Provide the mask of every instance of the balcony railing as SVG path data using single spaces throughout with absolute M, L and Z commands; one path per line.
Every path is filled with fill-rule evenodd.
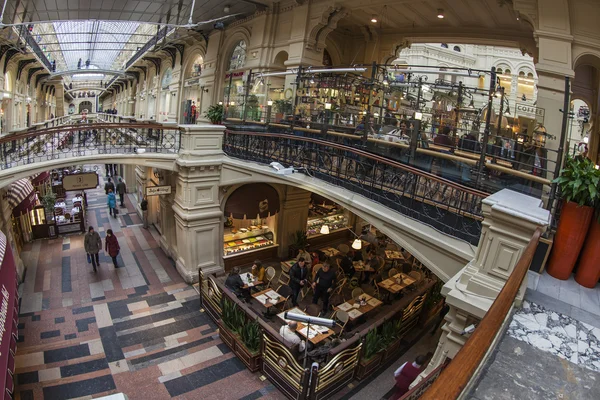
M 310 137 L 303 137 L 291 135 L 240 131 L 226 131 L 223 146 L 225 153 L 236 158 L 268 164 L 275 161 L 303 169 L 307 174 L 369 198 L 405 215 L 429 225 L 440 231 L 474 244 L 478 243 L 481 227 L 481 202 L 489 193 L 467 187 L 406 164 L 349 145 L 327 141 Z

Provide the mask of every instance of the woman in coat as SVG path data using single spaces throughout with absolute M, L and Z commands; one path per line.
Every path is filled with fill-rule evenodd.
M 112 189 L 109 189 L 108 191 L 107 204 L 109 208 L 109 213 L 115 217 L 113 218 L 117 218 L 116 207 L 116 197 Z
M 109 255 L 112 259 L 115 268 L 118 268 L 117 259 L 120 250 L 120 246 L 117 239 L 112 230 L 113 229 L 108 229 L 106 233 L 105 246 L 105 250 Z

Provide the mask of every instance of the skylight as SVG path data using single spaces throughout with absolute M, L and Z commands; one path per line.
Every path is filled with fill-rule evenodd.
M 114 66 L 115 61 L 125 46 L 141 24 L 137 22 L 119 21 L 70 21 L 53 23 L 56 34 L 68 70 L 78 69 L 78 63 L 82 69 L 87 68 L 85 63 L 89 61 L 90 68 L 99 69 L 120 69 L 120 66 Z M 147 37 L 140 37 L 140 42 L 145 42 Z

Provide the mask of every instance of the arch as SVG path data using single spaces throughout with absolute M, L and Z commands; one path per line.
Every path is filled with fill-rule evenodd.
M 325 48 L 323 51 L 323 57 L 322 62 L 326 61 L 325 60 L 325 51 L 328 54 L 332 65 L 343 65 L 342 58 L 342 52 L 339 45 L 333 38 L 327 38 Z
M 82 101 L 79 105 L 78 109 L 80 115 L 86 108 L 88 111 L 89 112 L 94 112 L 93 108 L 92 110 L 93 105 L 91 101 Z
M 228 55 L 226 59 L 227 64 L 226 71 L 232 71 L 241 69 L 245 67 L 248 45 L 245 40 L 239 40 L 235 45 L 230 52 L 227 53 Z
M 339 21 L 350 14 L 350 10 L 340 6 L 330 6 L 325 9 L 320 18 L 313 28 L 310 31 L 306 46 L 308 49 L 319 52 L 325 47 L 327 36 L 336 28 Z
M 289 55 L 287 51 L 283 51 L 278 52 L 275 57 L 273 61 L 274 66 L 283 68 L 284 69 L 286 68 L 285 63 L 289 58 Z
M 169 66 L 162 74 L 160 81 L 160 89 L 163 90 L 167 90 L 172 82 L 172 77 L 173 71 L 171 67 Z
M 583 52 L 573 59 L 573 67 L 574 71 L 578 66 L 584 65 L 588 65 L 600 70 L 600 53 Z
M 456 52 L 460 52 L 462 51 L 460 46 L 455 45 L 453 48 L 454 51 Z
M 441 43 L 441 47 L 447 49 L 449 48 L 447 43 Z

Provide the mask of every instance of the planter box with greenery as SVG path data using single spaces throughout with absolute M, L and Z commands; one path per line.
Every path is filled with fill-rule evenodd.
M 382 363 L 384 363 L 388 360 L 397 356 L 401 348 L 402 336 L 400 335 L 402 322 L 401 320 L 391 320 L 384 323 L 381 328 L 381 339 Z
M 575 158 L 568 158 L 558 178 L 553 181 L 558 184 L 563 202 L 558 228 L 555 236 L 547 270 L 550 275 L 558 279 L 564 280 L 568 279 L 574 268 L 585 240 L 594 210 L 600 198 L 599 186 L 600 182 L 600 171 L 595 169 L 593 162 L 586 158 L 579 157 Z
M 223 105 L 217 104 L 216 105 L 212 105 L 207 109 L 205 113 L 205 117 L 213 124 L 216 125 L 221 124 L 223 117 L 224 110 Z
M 302 230 L 298 230 L 293 233 L 291 243 L 288 248 L 288 256 L 291 260 L 291 258 L 295 258 L 299 251 L 300 250 L 308 247 L 308 240 L 307 236 L 306 231 Z
M 372 329 L 365 337 L 362 356 L 357 367 L 356 378 L 360 380 L 364 379 L 380 366 L 383 356 L 381 352 L 381 346 L 382 340 L 376 329 Z
M 257 321 L 246 321 L 246 313 L 233 302 L 223 297 L 221 304 L 222 310 L 222 318 L 218 323 L 220 337 L 244 363 L 250 371 L 255 372 L 259 370 L 261 365 L 261 355 L 260 350 L 262 335 L 262 331 Z

